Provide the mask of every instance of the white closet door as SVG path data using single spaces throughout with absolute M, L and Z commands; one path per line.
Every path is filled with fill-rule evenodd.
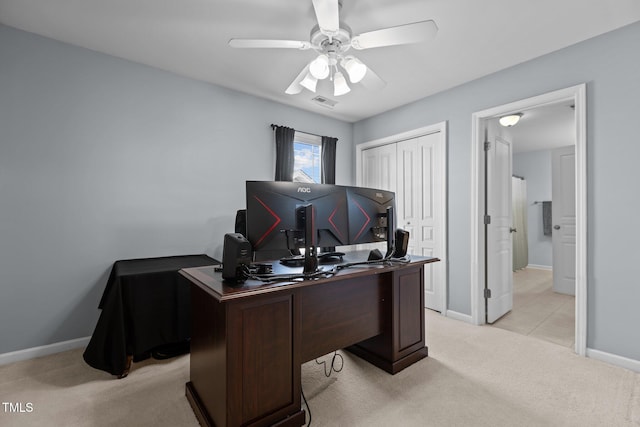
M 438 131 L 430 134 L 368 149 L 362 150 L 361 167 L 361 186 L 388 190 L 396 192 L 396 226 L 410 232 L 408 254 L 439 257 L 441 262 L 425 265 L 425 307 L 441 312 L 446 310 L 445 294 L 446 290 L 445 213 L 446 196 L 445 191 L 446 168 L 445 157 L 445 142 L 443 133 Z
M 397 153 L 398 157 L 397 162 L 398 174 L 396 198 L 396 211 L 397 218 L 396 223 L 397 227 L 408 231 L 410 234 L 408 249 L 408 254 L 419 254 L 416 251 L 416 233 L 421 217 L 420 209 L 421 205 L 420 200 L 420 190 L 419 157 L 417 142 L 416 138 L 397 143 Z
M 363 150 L 362 155 L 362 167 L 363 165 L 362 184 L 363 187 L 376 188 L 395 192 L 397 179 L 396 148 L 395 143 Z
M 420 198 L 421 206 L 420 211 L 421 215 L 416 240 L 420 255 L 437 257 L 441 259 L 439 263 L 425 265 L 425 307 L 441 312 L 445 309 L 444 304 L 446 256 L 444 252 L 444 220 L 441 207 L 445 203 L 443 162 L 444 154 L 444 143 L 440 132 L 420 137 L 417 143 L 421 161 L 421 170 L 419 171 L 421 179 Z
M 424 256 L 433 256 L 441 258 L 442 262 L 425 265 L 425 307 L 441 312 L 445 309 L 443 296 L 444 288 L 445 266 L 443 249 L 444 229 L 444 220 L 437 205 L 445 203 L 442 181 L 444 177 L 441 159 L 443 147 L 442 135 L 438 132 L 398 143 L 398 190 L 396 194 L 398 217 L 397 226 L 410 232 L 409 253 Z
M 397 175 L 396 144 L 389 144 L 365 150 L 362 153 L 362 177 L 361 186 L 371 188 L 381 189 L 396 192 Z M 375 248 L 380 250 L 384 254 L 387 248 L 386 242 L 362 244 L 354 246 L 356 250 L 370 250 Z

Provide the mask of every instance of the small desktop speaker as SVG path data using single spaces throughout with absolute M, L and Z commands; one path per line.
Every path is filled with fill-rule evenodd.
M 395 249 L 393 257 L 398 258 L 402 258 L 407 254 L 409 237 L 409 232 L 401 229 L 397 229 L 395 235 Z
M 235 233 L 237 233 L 241 234 L 246 237 L 247 233 L 246 228 L 247 230 L 246 219 L 246 209 L 242 209 L 237 211 L 235 221 Z
M 247 239 L 240 233 L 228 233 L 224 235 L 223 258 L 223 265 L 222 276 L 225 282 L 236 284 L 242 283 L 246 280 L 247 276 L 245 272 L 245 267 L 248 267 L 252 261 L 252 250 L 251 245 Z

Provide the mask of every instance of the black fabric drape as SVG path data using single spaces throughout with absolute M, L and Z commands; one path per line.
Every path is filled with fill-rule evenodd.
M 336 144 L 338 139 L 333 137 L 322 136 L 321 165 L 321 175 L 322 183 L 329 184 L 335 184 L 336 156 Z
M 287 127 L 272 125 L 275 134 L 276 154 L 275 181 L 293 181 L 294 157 L 294 142 L 295 130 Z
M 189 286 L 180 279 L 179 270 L 183 268 L 199 267 L 219 264 L 219 261 L 202 254 L 142 259 L 120 260 L 114 263 L 107 283 L 98 307 L 102 310 L 94 331 L 83 355 L 85 362 L 93 367 L 119 376 L 125 372 L 128 355 L 133 356 L 133 361 L 142 360 L 150 355 L 154 350 L 166 345 L 185 342 L 190 338 L 191 324 Z

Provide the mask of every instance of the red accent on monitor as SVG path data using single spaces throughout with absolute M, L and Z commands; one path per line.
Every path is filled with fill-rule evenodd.
M 360 236 L 365 230 L 366 226 L 368 225 L 371 220 L 371 219 L 367 214 L 363 208 L 354 200 L 354 202 L 367 219 L 366 221 L 355 237 L 354 240 L 357 240 Z
M 344 240 L 344 236 L 343 235 L 340 231 L 339 229 L 333 221 L 333 219 L 335 216 L 339 208 L 338 205 L 332 212 L 329 217 L 328 220 L 329 222 L 333 227 L 335 231 L 338 235 L 340 238 Z
M 257 197 L 253 196 L 275 219 L 275 221 L 271 226 L 258 240 L 255 245 L 255 246 L 259 246 L 262 241 L 272 232 L 281 221 L 281 218 L 276 215 L 264 202 Z

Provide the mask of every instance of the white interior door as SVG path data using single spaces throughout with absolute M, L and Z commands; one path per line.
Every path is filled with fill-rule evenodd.
M 445 255 L 442 251 L 444 234 L 443 219 L 439 217 L 441 211 L 436 205 L 445 203 L 441 183 L 444 178 L 440 160 L 444 145 L 441 140 L 442 135 L 438 132 L 399 142 L 397 151 L 398 155 L 398 189 L 397 194 L 398 226 L 410 232 L 409 253 L 424 256 L 433 256 L 441 258 L 441 263 L 425 264 L 425 307 L 441 312 L 445 309 L 443 301 L 445 263 L 442 259 Z
M 576 257 L 576 215 L 575 192 L 575 146 L 570 146 L 553 150 L 552 155 L 552 237 L 553 259 L 553 288 L 555 292 L 571 295 L 575 295 Z
M 486 210 L 487 217 L 485 221 L 486 225 L 487 260 L 486 264 L 487 278 L 486 282 L 490 295 L 486 294 L 486 321 L 491 324 L 512 309 L 513 301 L 512 242 L 510 230 L 512 222 L 512 193 L 511 189 L 512 175 L 512 152 L 511 143 L 498 135 L 485 151 L 486 157 L 486 193 L 487 197 Z

